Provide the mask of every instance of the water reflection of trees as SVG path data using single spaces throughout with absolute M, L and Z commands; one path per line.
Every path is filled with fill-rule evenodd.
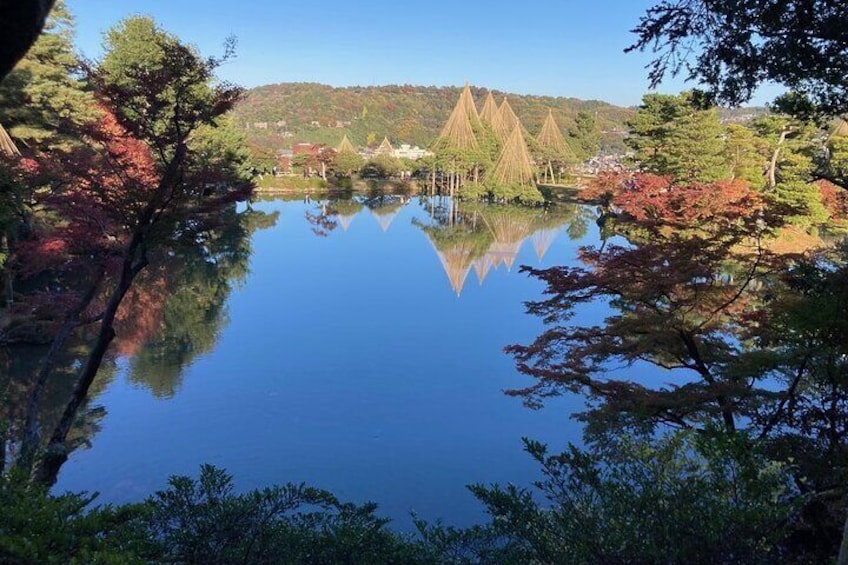
M 529 239 L 532 243 L 540 262 L 564 228 L 570 239 L 579 239 L 586 235 L 592 214 L 588 208 L 574 204 L 562 204 L 539 208 L 509 205 L 490 205 L 482 203 L 461 203 L 449 198 L 424 198 L 422 203 L 430 221 L 414 221 L 428 236 L 436 251 L 455 292 L 460 295 L 472 267 L 481 285 L 493 269 L 497 269 L 503 264 L 508 270 L 512 268 L 521 249 Z
M 96 404 L 96 399 L 116 378 L 121 357 L 129 359 L 128 378 L 161 398 L 173 396 L 180 388 L 185 371 L 196 357 L 212 349 L 226 323 L 226 302 L 234 286 L 245 279 L 248 273 L 252 233 L 273 226 L 278 216 L 248 209 L 240 212 L 233 206 L 222 211 L 215 229 L 193 230 L 190 225 L 176 232 L 171 249 L 151 259 L 151 265 L 124 301 L 116 325 L 117 336 L 77 414 L 67 441 L 67 453 L 89 444 L 106 414 L 104 408 Z M 56 356 L 50 379 L 42 380 L 39 375 L 48 347 L 13 345 L 0 348 L 0 470 L 7 471 L 17 467 L 28 474 L 44 448 L 50 432 L 60 420 L 74 389 L 74 376 L 87 355 L 90 330 L 83 329 L 72 336 L 67 347 Z
M 28 427 L 35 425 L 44 430 L 49 430 L 58 423 L 73 388 L 73 379 L 83 353 L 77 348 L 57 360 L 55 375 L 43 388 L 37 402 L 33 404 L 33 394 L 41 365 L 40 361 L 47 352 L 47 346 L 20 346 L 12 348 L 0 348 L 0 473 L 5 472 L 17 464 L 22 455 L 35 448 L 28 444 Z M 69 449 L 74 450 L 90 444 L 90 440 L 99 430 L 106 411 L 93 401 L 113 382 L 116 372 L 115 360 L 108 360 L 101 368 L 91 388 L 91 393 L 81 407 L 68 439 Z
M 168 257 L 166 268 L 169 274 L 169 291 L 162 307 L 158 330 L 147 336 L 143 345 L 132 358 L 129 374 L 130 381 L 145 385 L 159 398 L 171 397 L 178 391 L 185 371 L 195 359 L 213 349 L 220 333 L 227 322 L 226 304 L 234 285 L 244 281 L 248 273 L 249 261 L 252 252 L 251 237 L 255 231 L 272 227 L 280 215 L 276 212 L 271 214 L 250 210 L 238 214 L 233 210 L 230 218 L 225 218 L 223 228 L 210 236 L 203 247 L 187 246 L 184 252 Z

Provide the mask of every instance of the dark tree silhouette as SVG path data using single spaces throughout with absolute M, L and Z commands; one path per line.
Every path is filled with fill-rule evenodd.
M 717 101 L 734 105 L 750 100 L 756 87 L 765 81 L 780 83 L 799 93 L 826 114 L 842 114 L 848 110 L 848 5 L 842 0 L 740 0 L 732 2 L 713 0 L 663 0 L 647 10 L 634 32 L 639 38 L 628 50 L 651 51 L 655 57 L 648 67 L 652 86 L 657 86 L 666 75 L 686 74 L 688 78 L 704 84 Z
M 48 14 L 53 5 L 55 0 L 0 0 L 0 81 L 4 78 L 24 55 L 35 41 L 43 28 Z

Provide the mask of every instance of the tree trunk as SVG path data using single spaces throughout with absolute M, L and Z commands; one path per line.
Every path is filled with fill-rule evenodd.
M 768 170 L 768 174 L 769 188 L 773 190 L 776 186 L 776 171 L 777 163 L 782 146 L 790 130 L 785 128 L 781 133 L 778 143 L 773 153 Z
M 843 531 L 842 539 L 838 556 L 837 561 L 837 565 L 848 565 L 848 517 L 847 515 Z
M 54 429 L 42 459 L 34 470 L 32 476 L 35 481 L 48 485 L 54 484 L 59 471 L 69 455 L 66 441 L 79 409 L 84 401 L 101 365 L 108 348 L 115 336 L 113 324 L 119 307 L 137 275 L 147 266 L 146 248 L 148 232 L 171 202 L 171 196 L 179 183 L 186 150 L 185 145 L 179 145 L 151 199 L 140 215 L 123 256 L 120 278 L 109 299 L 100 323 L 100 329 L 86 361 L 80 371 L 71 396 L 58 423 Z
M 9 267 L 9 259 L 11 251 L 8 241 L 8 235 L 4 232 L 0 238 L 0 251 L 6 255 L 6 263 L 3 268 L 4 286 L 4 290 L 6 307 L 10 307 L 14 301 L 14 294 L 13 277 L 11 269 Z
M 105 274 L 105 269 L 101 269 L 89 289 L 72 311 L 69 312 L 63 325 L 52 341 L 50 348 L 41 363 L 36 381 L 28 401 L 24 427 L 21 440 L 20 454 L 15 466 L 31 475 L 42 437 L 38 414 L 42 402 L 44 391 L 57 358 L 74 329 L 79 326 L 80 318 L 93 300 Z

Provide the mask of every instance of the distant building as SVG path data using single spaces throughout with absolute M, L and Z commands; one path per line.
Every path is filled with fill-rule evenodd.
M 408 144 L 402 144 L 397 148 L 393 149 L 392 156 L 405 159 L 416 160 L 432 155 L 430 151 L 421 148 L 417 146 L 411 146 Z
M 268 127 L 268 122 L 254 122 L 252 126 L 256 129 L 267 129 Z
M 277 161 L 277 174 L 292 174 L 292 159 L 294 155 L 293 150 L 287 149 L 283 149 L 278 156 Z
M 321 146 L 317 144 L 306 142 L 299 142 L 292 145 L 292 155 L 308 154 L 313 156 L 317 156 L 319 154 Z

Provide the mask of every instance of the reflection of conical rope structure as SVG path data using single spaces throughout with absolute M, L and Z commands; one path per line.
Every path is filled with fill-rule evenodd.
M 497 267 L 494 256 L 487 252 L 486 254 L 474 261 L 473 266 L 478 278 L 479 283 L 481 286 L 492 269 Z
M 492 241 L 492 235 L 481 223 L 478 227 L 468 223 L 457 225 L 445 226 L 447 225 L 421 226 L 427 235 L 436 252 L 454 291 L 460 296 L 472 266 L 478 259 L 484 256 Z
M 380 226 L 383 232 L 387 231 L 401 210 L 406 204 L 405 202 L 398 201 L 376 207 L 368 206 L 372 214 Z
M 521 127 L 515 127 L 506 143 L 493 173 L 494 182 L 504 185 L 535 186 L 535 180 L 534 169 Z
M 351 199 L 352 200 L 339 200 L 331 202 L 329 206 L 342 229 L 347 232 L 352 222 L 361 211 L 364 206 L 355 200 Z
M 337 150 L 338 153 L 349 152 L 356 154 L 357 153 L 356 149 L 353 145 L 349 140 L 346 134 L 345 134 Z
M 538 143 L 541 148 L 545 149 L 548 153 L 560 156 L 564 158 L 575 158 L 573 151 L 566 141 L 553 117 L 551 109 L 537 138 Z
M 455 292 L 460 296 L 474 260 L 474 254 L 476 250 L 474 246 L 460 242 L 459 244 L 443 251 L 437 249 L 437 254 L 444 269 Z
M 511 269 L 523 243 L 531 235 L 533 220 L 530 210 L 512 210 L 508 208 L 497 208 L 493 207 L 486 210 L 483 214 L 483 218 L 492 235 L 494 240 L 487 253 L 491 257 L 494 264 L 504 263 L 508 269 Z
M 543 260 L 546 254 L 560 233 L 562 228 L 560 227 L 537 230 L 532 234 L 531 239 L 538 258 L 540 262 Z
M 398 215 L 398 210 L 388 213 L 379 213 L 376 211 L 372 211 L 372 213 L 375 218 L 380 226 L 382 231 L 385 232 L 389 229 L 396 216 Z
M 0 125 L 0 154 L 10 157 L 16 157 L 21 155 L 13 141 L 1 124 Z
M 392 156 L 394 151 L 392 146 L 387 137 L 384 138 L 380 145 L 376 150 L 375 154 L 379 155 Z
M 342 215 L 341 214 L 337 215 L 339 223 L 344 231 L 347 232 L 352 222 L 355 218 L 357 214 Z

